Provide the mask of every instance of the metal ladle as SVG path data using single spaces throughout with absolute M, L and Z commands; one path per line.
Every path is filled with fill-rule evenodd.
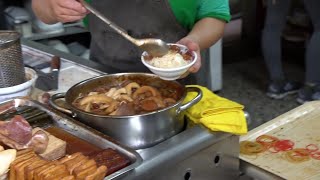
M 99 18 L 107 24 L 118 33 L 137 46 L 150 54 L 150 55 L 158 57 L 158 56 L 162 56 L 168 53 L 169 49 L 169 46 L 165 42 L 160 39 L 149 38 L 145 39 L 136 39 L 128 35 L 127 32 L 117 25 L 112 22 L 103 15 L 98 11 L 86 2 L 84 0 L 80 0 L 80 1 L 88 10 Z

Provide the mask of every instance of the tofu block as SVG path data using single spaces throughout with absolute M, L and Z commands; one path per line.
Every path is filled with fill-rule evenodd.
M 47 148 L 44 153 L 38 155 L 47 160 L 55 160 L 60 158 L 66 155 L 66 151 L 67 143 L 64 141 L 58 138 L 57 138 L 44 130 L 40 128 L 34 128 L 32 131 L 33 134 L 40 130 L 44 131 L 48 136 L 49 141 L 48 144 Z

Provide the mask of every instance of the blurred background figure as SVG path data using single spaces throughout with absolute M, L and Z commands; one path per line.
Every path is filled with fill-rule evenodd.
M 0 30 L 4 30 L 5 29 L 5 25 L 4 10 L 5 10 L 4 3 L 3 1 L 0 1 Z
M 293 81 L 284 74 L 282 65 L 281 36 L 286 23 L 287 17 L 291 3 L 291 0 L 267 0 L 267 10 L 265 23 L 262 38 L 262 49 L 263 55 L 270 77 L 270 82 L 267 91 L 267 96 L 277 99 L 281 99 L 290 94 L 298 92 L 298 96 L 297 100 L 299 103 L 303 103 L 307 101 L 316 100 L 320 100 L 320 72 L 318 69 L 320 66 L 320 52 L 318 48 L 320 44 L 320 1 L 314 0 L 303 0 L 304 5 L 313 25 L 313 33 L 309 41 L 305 55 L 305 62 L 306 66 L 305 75 L 305 81 L 303 85 L 298 82 Z

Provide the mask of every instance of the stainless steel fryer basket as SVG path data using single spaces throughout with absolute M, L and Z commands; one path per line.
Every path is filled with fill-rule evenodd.
M 25 74 L 24 66 L 22 57 L 22 53 L 20 41 L 20 35 L 18 32 L 12 31 L 0 31 L 0 88 L 10 87 L 24 83 L 26 79 Z

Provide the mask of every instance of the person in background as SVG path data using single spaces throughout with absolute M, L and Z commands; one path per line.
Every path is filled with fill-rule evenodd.
M 147 38 L 149 37 L 162 39 L 166 42 L 171 43 L 177 42 L 185 45 L 191 50 L 195 50 L 200 56 L 200 51 L 210 47 L 222 37 L 225 25 L 230 19 L 229 5 L 227 0 L 150 0 L 146 1 L 140 0 L 106 0 L 102 1 L 95 0 L 91 0 L 90 4 L 116 24 L 126 30 L 128 34 L 136 38 Z M 92 39 L 90 47 L 91 52 L 90 59 L 103 65 L 108 69 L 108 73 L 129 72 L 148 72 L 147 68 L 139 61 L 142 51 L 111 29 L 103 22 L 92 14 L 89 14 L 88 28 L 91 33 Z M 82 4 L 75 0 L 32 0 L 32 7 L 37 17 L 44 22 L 50 24 L 58 22 L 70 22 L 79 20 L 85 17 L 88 13 Z M 192 73 L 196 73 L 201 68 L 201 58 L 188 70 Z
M 313 34 L 307 47 L 305 58 L 306 69 L 304 86 L 301 88 L 301 84 L 287 79 L 283 71 L 281 59 L 281 35 L 286 23 L 286 17 L 290 6 L 291 0 L 267 0 L 267 11 L 265 24 L 262 37 L 262 47 L 264 59 L 268 69 L 271 82 L 268 87 L 267 94 L 270 98 L 280 99 L 286 96 L 286 95 L 298 92 L 298 96 L 297 100 L 299 103 L 303 103 L 307 101 L 318 100 L 320 99 L 320 53 L 319 49 L 320 43 L 320 0 L 303 0 L 306 9 L 311 19 L 313 26 Z
M 5 6 L 6 8 L 5 2 L 1 1 L 0 2 L 0 30 L 4 30 L 7 29 L 6 26 L 5 22 L 6 23 L 5 15 L 4 11 L 5 13 Z

